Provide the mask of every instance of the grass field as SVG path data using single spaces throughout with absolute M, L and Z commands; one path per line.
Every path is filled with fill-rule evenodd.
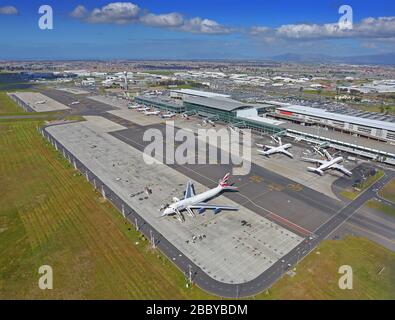
M 165 70 L 146 70 L 148 71 L 144 71 L 144 73 L 153 74 L 155 75 L 170 76 L 174 75 L 175 71 Z
M 363 186 L 360 190 L 350 189 L 345 190 L 340 193 L 341 195 L 347 199 L 352 200 L 356 199 L 361 193 L 367 189 L 373 184 L 381 178 L 383 177 L 384 173 L 383 171 L 378 170 L 376 174 L 366 179 Z
M 395 209 L 392 207 L 382 203 L 376 200 L 369 200 L 367 204 L 368 207 L 384 213 L 395 218 Z
M 184 277 L 173 265 L 158 252 L 152 250 L 145 240 L 141 238 L 109 203 L 103 201 L 82 176 L 78 175 L 40 136 L 36 131 L 38 121 L 1 123 L 0 144 L 4 149 L 13 151 L 0 153 L 0 185 L 5 186 L 1 191 L 0 204 L 0 298 L 132 298 L 149 299 L 205 298 L 209 296 L 194 288 L 190 290 L 185 289 Z M 41 291 L 37 286 L 39 265 L 50 264 L 54 271 L 54 290 Z
M 336 96 L 336 92 L 332 91 L 330 91 L 322 89 L 321 91 L 319 90 L 310 90 L 308 89 L 303 91 L 304 95 L 305 94 L 315 95 L 314 94 L 327 97 L 334 97 Z
M 17 114 L 24 113 L 23 109 L 22 109 L 13 101 L 7 96 L 5 92 L 1 92 L 0 90 L 0 115 L 7 114 Z
M 395 179 L 394 179 L 389 182 L 379 193 L 381 197 L 385 198 L 385 199 L 395 203 Z
M 122 218 L 119 212 L 94 191 L 91 185 L 62 158 L 35 130 L 41 121 L 28 119 L 23 121 L 0 121 L 0 225 L 0 299 L 200 299 L 215 298 L 196 287 L 185 289 L 185 277 L 174 265 L 157 250 L 152 250 L 147 241 Z M 384 248 L 364 239 L 348 238 L 343 240 L 324 242 L 319 248 L 320 255 L 313 253 L 298 265 L 295 277 L 284 276 L 268 293 L 257 294 L 256 299 L 279 299 L 394 298 L 395 268 L 395 255 Z M 354 267 L 354 290 L 345 292 L 337 288 L 338 268 L 341 264 L 348 264 Z M 38 268 L 44 264 L 52 266 L 54 273 L 54 289 L 43 291 L 38 288 Z
M 365 111 L 371 112 L 375 112 L 382 113 L 383 111 L 386 112 L 386 111 L 390 114 L 395 114 L 395 106 L 388 106 L 387 109 L 383 110 L 381 105 L 365 105 L 357 104 L 359 105 L 354 105 L 355 108 Z
M 289 299 L 395 299 L 395 253 L 383 248 L 364 238 L 349 237 L 342 240 L 327 240 L 322 243 L 320 247 L 303 260 L 296 269 L 296 274 L 293 278 L 287 275 L 282 279 L 271 289 L 266 293 L 259 294 L 258 298 L 276 299 L 280 298 Z M 353 271 L 353 290 L 341 290 L 338 286 L 338 281 L 341 275 L 338 272 L 339 267 L 343 265 L 348 265 L 352 267 Z

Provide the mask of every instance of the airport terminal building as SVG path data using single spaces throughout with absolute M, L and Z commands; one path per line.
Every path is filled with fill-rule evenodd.
M 134 98 L 134 102 L 142 104 L 151 107 L 166 111 L 177 113 L 181 113 L 185 112 L 185 108 L 182 104 L 178 104 L 168 99 L 158 98 L 159 97 L 143 96 L 139 96 Z
M 395 123 L 391 122 L 359 117 L 331 112 L 323 109 L 294 105 L 289 106 L 278 107 L 273 115 L 273 117 L 285 119 L 305 125 L 316 125 L 316 124 L 328 127 L 338 131 L 350 133 L 369 138 L 385 141 L 395 141 Z
M 197 115 L 206 119 L 230 124 L 236 127 L 250 129 L 255 131 L 273 135 L 284 135 L 311 143 L 327 143 L 332 148 L 381 162 L 395 165 L 395 141 L 395 123 L 329 112 L 324 109 L 314 108 L 270 101 L 258 104 L 242 103 L 226 96 L 194 90 L 177 92 L 177 98 L 182 93 L 182 104 L 173 102 L 151 97 L 136 97 L 137 102 L 164 110 L 191 115 Z

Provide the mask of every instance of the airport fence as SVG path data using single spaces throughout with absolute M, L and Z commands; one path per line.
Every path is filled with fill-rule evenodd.
M 90 170 L 71 152 L 50 133 L 46 129 L 51 126 L 62 125 L 60 124 L 51 124 L 38 128 L 39 133 L 74 167 L 74 169 L 79 171 L 94 188 L 98 192 L 107 200 L 122 214 L 123 218 L 127 219 L 145 238 L 149 240 L 153 248 L 157 248 L 164 254 L 183 272 L 185 276 L 189 278 L 194 282 L 195 277 L 197 274 L 203 272 L 194 263 L 182 254 L 182 259 L 180 259 L 180 251 L 172 245 L 163 235 L 154 228 L 143 218 L 122 199 L 109 187 Z M 175 252 L 179 254 L 174 255 Z
M 21 99 L 14 94 L 10 93 L 6 94 L 16 103 L 21 107 L 27 112 L 34 112 L 36 111 L 32 108 L 26 103 Z

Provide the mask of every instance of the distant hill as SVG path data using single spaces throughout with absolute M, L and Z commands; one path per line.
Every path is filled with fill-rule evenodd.
M 268 59 L 278 62 L 287 62 L 310 63 L 336 63 L 359 64 L 384 65 L 395 65 L 395 53 L 380 54 L 372 55 L 355 56 L 341 57 L 336 57 L 320 54 L 296 54 L 288 53 L 271 57 Z

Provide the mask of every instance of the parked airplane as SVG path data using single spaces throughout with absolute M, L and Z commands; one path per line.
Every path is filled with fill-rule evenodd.
M 161 115 L 161 118 L 166 119 L 172 118 L 176 116 L 176 114 L 174 113 L 169 113 Z
M 202 214 L 205 210 L 210 209 L 214 210 L 215 215 L 222 210 L 238 210 L 238 207 L 224 206 L 212 204 L 206 204 L 205 202 L 217 196 L 224 191 L 231 190 L 237 190 L 237 188 L 232 186 L 228 184 L 230 174 L 228 173 L 219 183 L 217 187 L 209 190 L 203 193 L 196 195 L 195 194 L 192 182 L 190 180 L 186 187 L 184 198 L 181 200 L 176 198 L 172 198 L 175 202 L 165 209 L 162 216 L 167 216 L 175 214 L 177 215 L 177 219 L 181 222 L 183 222 L 184 218 L 180 211 L 186 210 L 191 217 L 195 216 L 193 209 L 198 209 L 198 213 Z
M 135 109 L 140 112 L 145 112 L 150 110 L 150 108 L 148 107 L 142 107 Z
M 141 108 L 137 105 L 130 105 L 129 104 L 128 109 L 136 109 Z
M 216 126 L 214 121 L 211 120 L 207 118 L 203 118 L 202 121 L 202 123 L 200 125 L 204 126 L 208 124 L 210 124 L 214 127 Z
M 44 104 L 48 101 L 44 100 L 39 101 L 35 102 L 35 104 Z
M 71 105 L 76 105 L 80 103 L 79 101 L 74 101 L 69 104 Z
M 153 115 L 159 115 L 160 113 L 160 111 L 144 111 L 144 113 L 143 111 L 144 115 L 148 116 Z
M 335 158 L 329 154 L 329 152 L 325 150 L 323 150 L 324 155 L 325 155 L 328 160 L 324 160 L 307 158 L 300 158 L 304 161 L 315 163 L 321 165 L 317 168 L 308 167 L 308 171 L 314 172 L 323 175 L 325 170 L 332 169 L 337 170 L 351 177 L 352 173 L 353 172 L 351 172 L 344 167 L 345 166 L 338 164 L 344 161 L 343 157 L 340 156 Z
M 292 145 L 288 143 L 283 145 L 280 137 L 276 139 L 276 138 L 272 136 L 271 138 L 279 145 L 276 147 L 270 146 L 268 145 L 256 144 L 256 147 L 268 149 L 266 150 L 257 150 L 258 152 L 259 153 L 265 156 L 268 156 L 277 153 L 282 153 L 292 158 L 293 158 L 293 154 L 292 154 L 286 150 L 292 147 Z

